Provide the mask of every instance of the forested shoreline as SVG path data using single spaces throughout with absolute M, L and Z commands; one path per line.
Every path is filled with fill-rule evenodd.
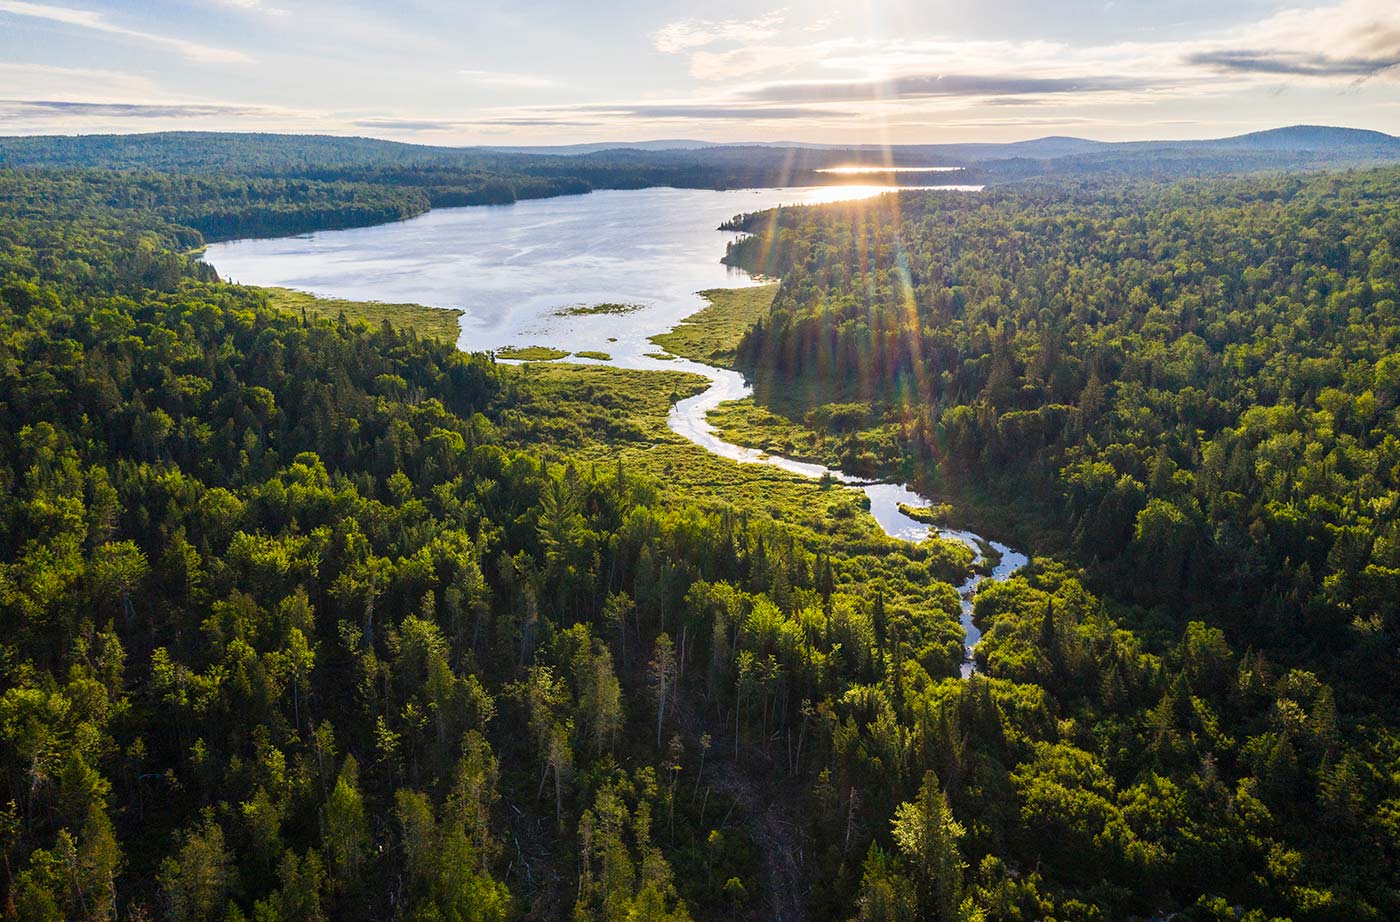
M 200 209 L 242 185 L 253 215 L 258 181 L 192 174 L 28 169 L 0 173 L 0 909 L 8 919 L 238 920 L 369 919 L 850 919 L 854 920 L 1385 919 L 1400 913 L 1391 613 L 1395 516 L 1395 173 L 893 199 L 754 217 L 731 258 L 783 278 L 769 315 L 748 332 L 736 361 L 803 402 L 835 458 L 857 451 L 935 485 L 966 480 L 1014 501 L 1036 501 L 1065 533 L 1062 547 L 977 598 L 979 674 L 962 681 L 957 592 L 971 555 L 956 543 L 903 544 L 880 534 L 852 491 L 718 460 L 666 432 L 670 402 L 703 386 L 693 375 L 561 366 L 503 367 L 408 330 L 276 311 L 261 290 L 222 283 L 195 257 Z
M 1396 541 L 1400 320 L 1397 310 L 1400 170 L 1352 174 L 942 197 L 911 194 L 821 211 L 793 210 L 744 222 L 761 233 L 735 243 L 729 258 L 784 277 L 771 316 L 753 329 L 740 349 L 743 366 L 808 396 L 813 407 L 848 398 L 866 405 L 854 428 L 888 414 L 886 460 L 904 460 L 924 482 L 969 480 L 1044 508 L 1081 561 L 1096 561 L 1125 598 L 1148 606 L 1185 601 L 1236 614 L 1251 638 L 1352 654 L 1348 669 L 1387 675 L 1391 660 L 1366 661 L 1389 644 L 1350 646 L 1368 635 L 1353 618 L 1372 619 L 1385 637 L 1397 626 Z M 1151 565 L 1156 582 L 1130 579 Z
M 569 157 L 395 144 L 367 139 L 285 135 L 173 133 L 165 134 L 0 139 L 0 195 L 15 198 L 28 194 L 78 210 L 94 207 L 147 212 L 197 230 L 206 241 L 276 236 L 371 225 L 417 216 L 433 208 L 509 204 L 517 201 L 588 193 L 595 189 L 634 189 L 662 185 L 690 188 L 735 188 L 821 180 L 810 166 L 795 173 L 779 163 L 756 165 L 743 158 L 706 164 L 673 152 L 654 154 L 621 150 Z

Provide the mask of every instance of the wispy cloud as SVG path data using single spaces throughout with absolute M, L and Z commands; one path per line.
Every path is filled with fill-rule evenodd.
M 518 73 L 476 69 L 460 69 L 457 74 L 471 82 L 496 86 L 507 86 L 529 88 L 544 88 L 554 86 L 554 81 L 534 75 Z
M 100 68 L 64 67 L 55 65 L 0 62 L 0 85 L 5 93 L 13 97 L 78 98 L 94 101 L 114 99 L 153 98 L 159 95 L 158 87 L 149 75 Z
M 512 127 L 544 128 L 567 127 L 575 128 L 600 126 L 606 122 L 595 117 L 546 114 L 530 114 L 499 115 L 474 118 L 446 117 L 367 117 L 355 119 L 349 123 L 354 128 L 377 132 L 435 133 L 454 132 L 485 127 L 489 128 Z
M 219 0 L 223 5 L 245 11 L 272 16 L 284 16 L 289 15 L 290 11 L 284 8 L 266 5 L 262 0 Z
M 178 38 L 125 27 L 109 21 L 100 12 L 12 0 L 0 0 L 0 12 L 22 17 L 44 20 L 85 29 L 131 38 L 171 49 L 190 60 L 220 63 L 239 63 L 253 60 L 251 56 L 239 50 L 214 47 Z
M 793 107 L 744 105 L 729 101 L 711 102 L 599 104 L 572 107 L 572 111 L 588 112 L 645 119 L 755 120 L 760 121 L 839 117 L 848 117 L 857 113 L 798 106 Z
M 1149 81 L 1113 76 L 1080 78 L 1023 76 L 1015 74 L 984 74 L 978 75 L 926 74 L 903 76 L 880 80 L 794 82 L 778 83 L 746 89 L 740 94 L 747 99 L 766 102 L 867 102 L 934 97 L 1025 96 L 1092 93 L 1141 89 L 1151 85 Z
M 381 117 L 356 119 L 349 123 L 354 127 L 377 131 L 397 131 L 420 132 L 455 130 L 471 124 L 470 121 L 459 119 L 406 118 Z
M 261 106 L 199 103 L 114 103 L 34 99 L 6 100 L 0 99 L 0 108 L 9 118 L 41 118 L 55 114 L 91 116 L 106 118 L 165 119 L 206 118 L 220 116 L 264 116 L 277 114 L 277 110 Z
M 529 107 L 488 112 L 472 123 L 502 125 L 571 125 L 586 121 L 591 124 L 625 124 L 630 121 L 669 121 L 680 120 L 761 122 L 809 119 L 847 118 L 858 114 L 853 111 L 840 111 L 804 106 L 775 106 L 751 103 L 735 99 L 718 98 L 707 100 L 634 101 Z
M 1334 77 L 1361 78 L 1373 77 L 1400 65 L 1400 55 L 1384 58 L 1336 58 L 1325 55 L 1283 51 L 1231 49 L 1227 50 L 1195 52 L 1187 56 L 1188 63 L 1234 72 L 1328 78 Z
M 508 117 L 490 118 L 471 123 L 476 126 L 498 127 L 543 128 L 557 128 L 561 127 L 576 128 L 591 128 L 600 127 L 608 123 L 595 119 L 577 119 L 548 117 L 544 116 L 538 117 L 521 116 L 523 117 Z
M 777 34 L 785 21 L 785 15 L 780 11 L 747 20 L 725 20 L 689 19 L 673 22 L 663 27 L 652 36 L 655 49 L 665 53 L 679 53 L 725 41 L 748 43 L 764 40 Z
M 709 81 L 727 81 L 752 75 L 780 70 L 791 70 L 813 63 L 826 64 L 822 52 L 828 49 L 801 45 L 764 44 L 760 43 L 722 50 L 697 50 L 689 56 L 689 72 L 692 77 Z

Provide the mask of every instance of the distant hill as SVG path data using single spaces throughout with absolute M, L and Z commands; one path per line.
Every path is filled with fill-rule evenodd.
M 1221 139 L 1197 142 L 1201 145 L 1259 150 L 1302 150 L 1311 151 L 1364 148 L 1400 148 L 1400 138 L 1377 131 L 1350 128 L 1300 125 L 1262 131 Z
M 360 137 L 232 132 L 158 132 L 154 133 L 51 136 L 0 137 L 0 166 L 95 167 L 99 168 L 255 172 L 276 167 L 346 164 L 424 162 L 452 157 L 454 149 Z
M 963 162 L 1020 158 L 1051 159 L 1117 151 L 1230 149 L 1234 150 L 1315 152 L 1326 151 L 1386 150 L 1400 147 L 1400 139 L 1378 131 L 1340 127 L 1297 125 L 1214 139 L 1160 140 L 1109 142 L 1066 136 L 1050 136 L 1017 142 L 892 145 L 841 145 L 801 142 L 758 142 L 722 143 L 697 140 L 663 140 L 547 146 L 485 147 L 478 149 L 499 152 L 572 156 L 618 151 L 648 151 L 652 152 L 774 149 L 823 152 L 823 163 L 833 154 L 890 156 L 892 163 L 931 159 Z
M 428 189 L 435 206 L 503 201 L 589 189 L 671 185 L 698 188 L 733 188 L 812 184 L 842 180 L 817 171 L 843 165 L 963 167 L 958 182 L 993 183 L 1066 177 L 1129 176 L 1169 177 L 1269 170 L 1360 166 L 1400 161 L 1400 139 L 1380 132 L 1351 128 L 1299 125 L 1216 139 L 1111 142 L 1056 136 L 1006 143 L 835 146 L 784 142 L 726 144 L 684 139 L 530 147 L 444 147 L 357 137 L 249 133 L 173 132 L 127 135 L 0 137 L 0 167 L 91 167 L 366 182 Z M 905 174 L 890 181 L 928 182 L 927 175 Z

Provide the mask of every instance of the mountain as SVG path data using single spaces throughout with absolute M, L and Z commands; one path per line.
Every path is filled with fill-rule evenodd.
M 1400 138 L 1377 131 L 1339 127 L 1298 125 L 1256 132 L 1228 138 L 1199 142 L 1203 145 L 1258 150 L 1300 150 L 1313 151 L 1364 148 L 1400 148 Z
M 796 150 L 855 155 L 879 154 L 895 163 L 914 165 L 913 160 L 974 161 L 1026 158 L 1043 160 L 1128 150 L 1229 150 L 1316 152 L 1335 150 L 1388 149 L 1400 147 L 1400 138 L 1372 130 L 1327 126 L 1297 125 L 1214 139 L 1158 140 L 1107 142 L 1069 136 L 1050 136 L 1013 142 L 891 145 L 842 145 L 807 142 L 753 142 L 725 143 L 696 140 L 663 140 L 547 146 L 488 147 L 479 149 L 507 153 L 576 156 L 626 150 L 655 152 L 733 150 Z

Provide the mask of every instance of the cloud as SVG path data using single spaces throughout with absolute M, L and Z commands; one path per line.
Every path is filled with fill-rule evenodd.
M 159 95 L 155 82 L 147 75 L 95 68 L 74 68 L 51 65 L 0 62 L 0 85 L 9 96 L 20 98 L 38 97 L 49 98 L 80 98 L 90 101 L 117 100 L 134 98 L 151 98 Z
M 1036 40 L 961 39 L 939 34 L 862 38 L 852 34 L 815 36 L 803 29 L 780 30 L 781 14 L 749 22 L 687 20 L 657 32 L 657 48 L 688 55 L 690 75 L 702 80 L 729 81 L 767 73 L 798 72 L 809 79 L 770 86 L 771 92 L 748 97 L 773 102 L 863 101 L 951 97 L 1058 97 L 1064 100 L 1084 94 L 1186 94 L 1193 98 L 1297 80 L 1352 82 L 1400 72 L 1400 4 L 1393 0 L 1341 0 L 1329 6 L 1277 11 L 1232 30 L 1173 40 L 1082 44 Z M 851 80 L 822 81 L 820 71 L 850 73 Z
M 506 117 L 485 119 L 471 124 L 485 126 L 524 127 L 597 127 L 606 123 L 596 120 L 588 120 L 546 117 L 530 117 Z
M 17 121 L 62 120 L 75 117 L 93 120 L 146 120 L 255 119 L 262 123 L 293 121 L 303 123 L 322 118 L 319 113 L 254 104 L 171 101 L 95 101 L 35 98 L 0 99 L 0 115 Z
M 415 117 L 409 118 L 385 117 L 365 117 L 348 122 L 351 127 L 376 132 L 445 132 L 487 127 L 592 127 L 603 123 L 593 120 L 569 119 L 548 116 L 524 116 L 505 116 L 474 119 L 464 118 Z
M 534 127 L 596 127 L 631 120 L 656 121 L 681 120 L 728 121 L 783 121 L 810 118 L 846 118 L 857 114 L 804 107 L 776 107 L 717 102 L 638 103 L 630 102 L 585 104 L 534 109 L 509 110 L 476 118 L 444 118 L 430 117 L 414 118 L 368 117 L 350 122 L 353 127 L 374 131 L 440 132 L 483 126 Z
M 118 103 L 33 99 L 0 100 L 0 108 L 5 108 L 7 117 L 20 118 L 38 118 L 56 114 L 113 118 L 203 118 L 223 116 L 263 116 L 275 114 L 276 110 L 259 106 L 194 103 Z
M 648 101 L 623 101 L 604 103 L 592 103 L 499 110 L 467 124 L 516 125 L 520 126 L 598 124 L 630 120 L 781 121 L 816 118 L 848 118 L 858 113 L 805 106 L 773 106 L 757 105 L 739 100 L 720 98 L 707 100 Z
M 1282 10 L 1261 21 L 1201 46 L 1182 57 L 1188 64 L 1221 72 L 1268 77 L 1286 77 L 1353 81 L 1374 78 L 1400 66 L 1400 5 L 1390 0 L 1346 0 L 1333 6 Z
M 439 131 L 459 128 L 472 123 L 454 119 L 439 119 L 389 118 L 369 118 L 353 120 L 350 124 L 354 127 L 372 130 L 407 131 Z
M 1281 51 L 1241 50 L 1198 51 L 1187 56 L 1187 63 L 1229 71 L 1264 74 L 1322 77 L 1370 78 L 1400 65 L 1400 54 L 1387 58 L 1334 58 L 1323 55 Z
M 659 52 L 675 54 L 710 45 L 721 41 L 740 42 L 752 42 L 764 40 L 777 34 L 785 19 L 783 12 L 773 12 L 757 18 L 746 20 L 719 20 L 690 19 L 673 22 L 663 27 L 653 35 L 653 45 Z
M 267 6 L 260 0 L 219 0 L 223 5 L 245 11 L 259 13 L 271 16 L 285 16 L 291 14 L 288 10 L 277 7 Z
M 472 82 L 497 86 L 505 86 L 539 88 L 555 86 L 554 81 L 542 77 L 526 74 L 476 69 L 463 69 L 458 71 L 459 75 Z
M 807 107 L 750 106 L 729 102 L 687 102 L 658 104 L 644 103 L 576 106 L 573 110 L 646 119 L 785 120 L 819 117 L 849 117 L 857 113 Z
M 766 102 L 864 102 L 935 97 L 1030 96 L 1053 94 L 1075 94 L 1142 89 L 1149 85 L 1142 80 L 1113 76 L 1091 77 L 1041 77 L 1010 74 L 959 75 L 953 74 L 903 76 L 880 80 L 788 82 L 755 87 L 742 91 L 743 99 Z
M 0 12 L 22 17 L 38 19 L 135 39 L 175 50 L 189 60 L 218 63 L 239 63 L 253 60 L 251 56 L 239 50 L 219 48 L 181 39 L 124 27 L 110 22 L 99 12 L 13 0 L 0 0 Z
M 720 51 L 696 51 L 690 55 L 689 74 L 695 78 L 714 81 L 727 80 L 775 70 L 792 69 L 819 59 L 820 55 L 814 55 L 811 47 L 757 44 Z

